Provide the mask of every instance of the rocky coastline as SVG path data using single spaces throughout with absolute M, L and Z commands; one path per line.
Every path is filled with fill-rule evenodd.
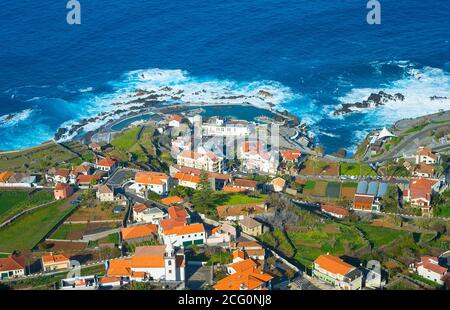
M 365 109 L 372 108 L 384 105 L 390 101 L 404 101 L 405 97 L 404 95 L 400 93 L 390 94 L 383 91 L 379 91 L 378 93 L 372 93 L 367 99 L 360 102 L 350 103 L 345 103 L 341 105 L 341 107 L 333 112 L 333 115 L 337 116 L 359 111 Z

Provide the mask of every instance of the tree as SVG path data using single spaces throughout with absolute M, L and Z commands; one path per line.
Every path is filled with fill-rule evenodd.
M 210 215 L 213 212 L 210 212 L 209 207 L 213 204 L 214 198 L 212 189 L 207 174 L 203 172 L 200 176 L 200 181 L 195 192 L 193 196 L 193 200 L 192 200 L 194 207 L 201 211 L 203 211 Z

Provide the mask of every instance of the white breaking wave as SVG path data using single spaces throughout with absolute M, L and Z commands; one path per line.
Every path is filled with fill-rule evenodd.
M 77 103 L 77 105 L 83 105 L 84 112 L 82 117 L 86 118 L 95 116 L 100 113 L 104 113 L 101 118 L 83 125 L 75 132 L 64 134 L 60 140 L 67 140 L 72 138 L 82 131 L 86 132 L 95 130 L 112 120 L 116 120 L 130 112 L 132 108 L 141 107 L 150 96 L 153 101 L 184 105 L 197 104 L 249 104 L 261 108 L 280 108 L 281 104 L 295 99 L 296 95 L 287 87 L 275 81 L 240 82 L 228 80 L 222 80 L 208 77 L 202 78 L 191 76 L 187 71 L 176 70 L 150 69 L 132 71 L 124 75 L 123 79 L 119 81 L 113 81 L 109 83 L 114 89 L 113 93 L 100 96 L 86 95 L 90 96 Z M 60 125 L 68 130 L 71 126 L 79 124 L 79 120 L 72 120 Z
M 12 127 L 29 118 L 33 112 L 33 110 L 31 109 L 26 109 L 19 112 L 4 115 L 0 116 L 0 128 Z
M 417 69 L 413 67 L 406 62 L 401 63 L 406 68 L 406 73 L 404 78 L 382 86 L 379 88 L 365 88 L 353 89 L 343 97 L 338 99 L 342 103 L 351 103 L 360 102 L 366 99 L 373 93 L 377 93 L 383 91 L 392 95 L 396 93 L 400 93 L 404 95 L 404 100 L 389 100 L 383 105 L 359 110 L 352 108 L 356 111 L 373 114 L 373 116 L 383 121 L 384 124 L 391 124 L 401 119 L 408 118 L 412 118 L 427 114 L 435 113 L 441 110 L 450 110 L 450 75 L 442 69 L 427 67 L 421 69 Z

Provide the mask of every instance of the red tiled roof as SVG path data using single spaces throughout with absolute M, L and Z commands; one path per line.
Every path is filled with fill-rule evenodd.
M 238 187 L 255 188 L 256 188 L 257 184 L 257 181 L 250 180 L 244 179 L 235 179 L 234 181 L 234 185 Z
M 107 158 L 104 158 L 99 161 L 98 160 L 97 166 L 107 167 L 111 167 L 115 165 L 117 162 L 117 160 L 106 157 Z
M 299 150 L 287 149 L 286 150 L 282 150 L 280 151 L 281 155 L 282 156 L 284 160 L 289 161 L 293 161 L 297 159 L 301 156 L 301 152 Z
M 321 206 L 321 210 L 325 212 L 327 212 L 344 216 L 348 216 L 349 215 L 349 211 L 347 209 L 340 207 L 328 205 L 323 205 L 325 206 Z
M 433 186 L 438 182 L 437 180 L 433 180 L 421 178 L 415 179 L 417 178 L 412 178 L 410 182 L 410 193 L 411 199 L 416 199 L 423 198 L 427 200 L 431 199 L 432 190 L 432 186 Z
M 25 267 L 25 265 L 23 261 L 18 257 L 9 257 L 7 258 L 0 258 L 0 272 L 17 270 L 24 269 Z
M 346 275 L 350 270 L 354 268 L 353 266 L 349 264 L 344 262 L 343 260 L 338 257 L 332 255 L 326 254 L 328 255 L 321 255 L 313 262 L 318 265 L 322 268 L 332 273 L 342 275 Z

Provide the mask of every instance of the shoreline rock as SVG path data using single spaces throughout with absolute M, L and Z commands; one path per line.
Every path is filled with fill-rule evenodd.
M 361 102 L 351 103 L 345 103 L 341 105 L 341 107 L 333 112 L 333 115 L 337 116 L 338 115 L 342 115 L 358 111 L 358 110 L 371 108 L 381 106 L 385 104 L 390 101 L 404 101 L 405 97 L 402 93 L 389 94 L 383 91 L 379 91 L 378 93 L 373 93 L 365 100 Z

